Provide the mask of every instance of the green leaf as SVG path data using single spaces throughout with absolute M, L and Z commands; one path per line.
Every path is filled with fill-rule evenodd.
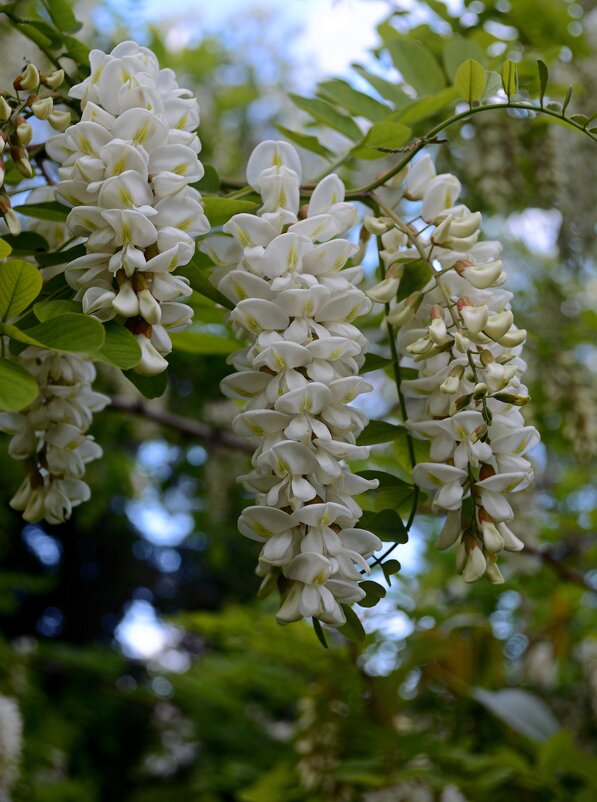
M 64 44 L 67 50 L 69 57 L 75 61 L 79 66 L 89 70 L 89 57 L 90 49 L 83 41 L 71 36 L 64 36 Z
M 540 104 L 543 108 L 544 99 L 548 82 L 548 69 L 546 65 L 542 60 L 538 59 L 537 62 L 539 81 L 539 94 Z
M 378 479 L 380 489 L 386 489 L 401 486 L 407 487 L 411 491 L 413 490 L 413 486 L 407 483 L 399 477 L 394 474 L 377 470 L 368 470 L 359 471 L 359 475 L 367 479 Z M 377 492 L 375 491 L 367 491 L 370 492 Z
M 37 398 L 39 391 L 38 384 L 32 375 L 20 365 L 5 359 L 0 359 L 0 409 L 11 412 L 17 412 L 27 407 Z
M 473 59 L 482 64 L 486 61 L 486 54 L 484 50 L 476 41 L 459 37 L 451 38 L 443 49 L 443 61 L 445 69 L 450 81 L 454 82 L 457 71 L 460 65 L 465 61 L 469 59 Z
M 389 442 L 395 439 L 404 432 L 404 426 L 401 424 L 395 424 L 380 420 L 371 419 L 364 430 L 359 436 L 357 442 L 358 445 L 371 445 Z
M 168 380 L 168 372 L 166 371 L 154 376 L 144 376 L 136 373 L 132 370 L 128 370 L 122 373 L 142 394 L 146 398 L 151 399 L 162 396 L 167 388 Z
M 220 226 L 227 222 L 235 214 L 254 211 L 258 205 L 256 202 L 238 199 L 232 199 L 221 197 L 203 197 L 204 211 L 212 227 Z
M 319 619 L 312 617 L 312 622 L 315 633 L 319 641 L 324 648 L 329 649 L 325 635 Z
M 35 340 L 35 343 L 47 348 L 69 352 L 91 354 L 98 352 L 103 346 L 105 338 L 104 329 L 101 323 L 96 319 L 83 314 L 75 313 L 66 313 L 48 319 L 36 326 L 21 331 L 20 333 L 28 338 Z M 15 339 L 20 339 L 15 334 Z
M 459 97 L 456 87 L 447 87 L 438 93 L 427 97 L 421 98 L 411 102 L 402 109 L 391 116 L 391 120 L 398 121 L 405 125 L 413 125 L 435 115 L 446 106 L 454 102 Z
M 358 158 L 367 159 L 372 159 L 384 157 L 385 153 L 382 151 L 376 151 L 376 148 L 382 148 L 388 150 L 398 149 L 409 140 L 411 132 L 409 128 L 399 122 L 385 122 L 375 123 L 368 132 L 362 144 L 354 148 L 351 155 Z
M 412 293 L 421 289 L 429 282 L 434 272 L 430 263 L 425 260 L 413 260 L 406 263 L 397 296 L 398 301 L 408 297 Z
M 386 597 L 386 590 L 383 586 L 376 582 L 371 580 L 365 580 L 360 583 L 360 587 L 367 593 L 375 596 L 379 599 Z
M 86 253 L 85 245 L 81 244 L 67 250 L 35 254 L 36 261 L 43 267 L 69 263 L 75 259 L 85 255 Z
M 77 20 L 72 10 L 71 4 L 66 0 L 44 0 L 44 5 L 47 9 L 54 23 L 59 30 L 72 33 L 77 31 L 81 28 L 81 24 Z
M 192 185 L 201 193 L 216 193 L 220 188 L 220 178 L 216 169 L 216 168 L 211 165 L 204 165 L 204 174 L 201 180 Z
M 496 96 L 502 86 L 501 76 L 496 71 L 486 70 L 486 85 L 483 94 L 482 100 Z
M 401 569 L 401 565 L 399 561 L 395 559 L 391 559 L 384 561 L 381 565 L 382 570 L 387 581 L 389 586 L 391 585 L 391 581 L 390 577 L 398 573 Z
M 518 70 L 516 64 L 510 60 L 506 60 L 502 66 L 501 73 L 502 86 L 509 100 L 514 95 L 518 93 Z
M 474 59 L 468 59 L 457 68 L 454 83 L 461 97 L 471 105 L 481 99 L 485 90 L 487 79 L 486 70 Z
M 317 84 L 317 94 L 325 100 L 335 103 L 354 115 L 364 117 L 374 122 L 378 122 L 384 119 L 391 111 L 390 107 L 357 90 L 344 80 L 332 79 Z
M 303 133 L 295 132 L 281 125 L 276 125 L 276 127 L 285 137 L 298 146 L 317 154 L 325 158 L 329 159 L 334 157 L 333 152 L 320 143 L 319 139 L 315 136 Z
M 392 360 L 379 354 L 371 353 L 366 353 L 365 362 L 361 370 L 361 374 L 380 369 L 385 369 L 392 366 Z
M 52 38 L 48 36 L 40 30 L 38 28 L 34 23 L 21 22 L 16 23 L 16 27 L 21 33 L 32 41 L 42 49 L 51 49 L 53 45 Z
M 362 135 L 361 131 L 359 127 L 350 116 L 346 115 L 339 111 L 326 101 L 318 98 L 307 98 L 291 93 L 290 92 L 289 97 L 296 106 L 310 115 L 315 120 L 320 123 L 327 125 L 341 133 L 348 138 L 354 141 L 361 139 Z
M 360 496 L 359 502 L 364 509 L 371 512 L 379 512 L 389 509 L 400 511 L 411 498 L 414 492 L 413 486 L 398 476 L 377 470 L 359 471 L 359 475 L 367 479 L 378 479 L 379 487 L 374 490 L 369 490 Z
M 12 249 L 10 245 L 4 239 L 0 238 L 0 259 L 3 259 L 10 255 Z
M 409 97 L 402 88 L 391 82 L 365 69 L 362 65 L 356 64 L 352 64 L 353 69 L 365 80 L 384 98 L 392 103 L 395 108 L 400 108 L 410 101 Z
M 47 252 L 49 248 L 47 241 L 38 233 L 30 231 L 25 231 L 17 235 L 13 235 L 7 234 L 3 235 L 4 241 L 10 245 L 12 249 L 12 256 L 17 257 L 28 256 L 32 256 L 36 257 L 38 251 L 42 251 Z
M 394 64 L 401 74 L 406 83 L 413 87 L 419 95 L 435 94 L 444 88 L 446 84 L 444 73 L 432 52 L 419 42 L 406 39 L 393 39 L 385 43 Z
M 43 281 L 38 269 L 30 263 L 20 260 L 11 260 L 0 264 L 0 318 L 4 320 L 17 316 L 37 297 L 43 285 Z
M 565 116 L 565 113 L 571 99 L 573 90 L 572 87 L 569 87 L 566 94 L 565 99 L 562 106 L 562 111 L 561 109 L 562 116 Z
M 206 332 L 198 331 L 191 329 L 172 334 L 171 337 L 174 347 L 178 350 L 189 353 L 208 355 L 227 355 L 239 349 L 240 345 L 237 341 Z
M 65 300 L 47 300 L 36 303 L 33 307 L 33 311 L 38 320 L 41 322 L 63 314 L 72 312 L 81 313 L 81 304 L 76 301 L 63 299 Z
M 114 321 L 110 321 L 104 325 L 105 337 L 104 343 L 96 355 L 98 359 L 105 363 L 124 370 L 134 368 L 139 362 L 141 358 L 141 348 L 134 335 L 125 327 Z
M 408 541 L 408 533 L 402 519 L 394 509 L 384 509 L 378 512 L 365 511 L 359 521 L 359 526 L 374 533 L 383 541 L 397 542 L 403 544 Z
M 346 617 L 346 623 L 337 629 L 347 639 L 357 643 L 361 643 L 365 639 L 366 635 L 361 622 L 358 616 L 350 605 L 342 603 L 341 606 Z
M 517 732 L 539 742 L 545 741 L 556 733 L 561 726 L 550 709 L 542 699 L 527 691 L 516 688 L 511 688 L 495 691 L 491 691 L 480 688 L 474 688 L 472 692 L 473 697 L 497 717 Z
M 185 266 L 178 269 L 177 274 L 185 276 L 189 279 L 191 286 L 195 291 L 230 310 L 234 309 L 234 304 L 214 287 L 209 281 L 207 274 L 208 271 L 204 265 L 203 258 L 209 264 L 211 264 L 207 256 L 201 253 L 196 253 L 190 263 Z
M 70 212 L 69 208 L 55 201 L 32 204 L 25 204 L 15 207 L 15 211 L 27 217 L 55 222 L 64 222 Z

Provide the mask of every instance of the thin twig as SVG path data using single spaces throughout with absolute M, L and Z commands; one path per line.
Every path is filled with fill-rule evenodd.
M 253 447 L 246 441 L 229 432 L 211 427 L 203 423 L 186 418 L 162 409 L 157 408 L 140 399 L 132 399 L 117 396 L 111 398 L 111 404 L 108 408 L 139 416 L 175 430 L 192 438 L 202 441 L 206 446 L 214 448 L 229 448 L 247 453 L 253 453 Z
M 562 579 L 580 586 L 593 594 L 597 594 L 597 586 L 591 583 L 584 574 L 570 567 L 556 557 L 550 549 L 543 549 L 532 546 L 526 545 L 521 555 L 528 555 L 539 558 L 545 564 L 554 570 Z

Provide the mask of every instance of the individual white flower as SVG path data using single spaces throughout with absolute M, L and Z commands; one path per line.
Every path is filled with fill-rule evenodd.
M 257 494 L 256 505 L 247 508 L 238 520 L 241 533 L 263 543 L 258 570 L 268 588 L 274 575 L 278 575 L 283 598 L 277 619 L 284 624 L 310 615 L 336 627 L 345 622 L 342 606 L 360 600 L 365 593 L 360 589 L 361 571 L 368 571 L 367 558 L 382 545 L 374 534 L 355 527 L 362 512 L 354 497 L 377 484 L 351 473 L 345 460 L 366 458 L 369 449 L 355 444 L 368 419 L 349 403 L 360 394 L 373 388 L 358 375 L 368 343 L 351 321 L 371 308 L 371 302 L 356 286 L 364 274 L 360 266 L 344 267 L 357 247 L 339 236 L 351 227 L 358 216 L 353 205 L 344 201 L 344 184 L 334 175 L 326 177 L 314 190 L 304 218 L 297 220 L 301 167 L 296 151 L 289 144 L 269 141 L 258 146 L 249 160 L 248 181 L 265 200 L 257 215 L 237 214 L 224 227 L 224 234 L 206 238 L 200 247 L 217 265 L 211 280 L 236 306 L 230 317 L 234 329 L 250 343 L 228 358 L 237 371 L 222 382 L 223 394 L 248 402 L 234 422 L 234 430 L 254 444 L 253 471 L 239 479 L 246 489 Z
M 148 49 L 131 42 L 123 42 L 109 54 L 96 50 L 90 52 L 91 75 L 69 91 L 72 97 L 82 100 L 82 120 L 48 142 L 48 152 L 60 165 L 56 195 L 73 207 L 66 222 L 72 235 L 84 238 L 88 254 L 68 264 L 65 275 L 86 313 L 105 321 L 117 317 L 141 339 L 142 359 L 137 372 L 158 374 L 168 366 L 164 357 L 172 348 L 166 329 L 182 329 L 191 322 L 192 308 L 184 304 L 184 311 L 164 310 L 163 304 L 191 294 L 188 279 L 171 275 L 175 269 L 190 262 L 195 250 L 194 238 L 210 230 L 198 192 L 190 185 L 201 179 L 204 170 L 198 157 L 201 145 L 195 132 L 199 122 L 199 107 L 189 91 L 179 87 L 171 70 L 160 70 L 156 56 Z M 163 329 L 152 333 L 159 323 Z
M 101 447 L 86 432 L 92 421 L 93 413 L 101 410 L 110 402 L 108 397 L 93 390 L 92 383 L 95 377 L 95 369 L 91 361 L 79 355 L 55 352 L 31 346 L 19 354 L 19 362 L 38 381 L 39 395 L 32 405 L 19 413 L 0 413 L 0 430 L 12 435 L 8 452 L 15 459 L 24 461 L 26 477 L 10 503 L 14 509 L 22 511 L 24 519 L 30 522 L 36 522 L 45 518 L 50 523 L 60 523 L 70 517 L 72 508 L 89 499 L 89 488 L 83 480 L 86 464 L 102 455 Z

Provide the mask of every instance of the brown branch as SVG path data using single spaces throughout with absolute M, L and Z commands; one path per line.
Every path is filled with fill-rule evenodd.
M 526 545 L 521 555 L 527 554 L 539 558 L 543 563 L 547 565 L 563 579 L 569 582 L 579 585 L 589 592 L 597 595 L 597 587 L 590 582 L 584 574 L 570 567 L 555 556 L 551 550 L 547 549 L 542 549 Z
M 204 424 L 155 407 L 140 399 L 131 399 L 124 397 L 111 397 L 111 404 L 106 408 L 122 411 L 128 414 L 140 416 L 159 424 L 173 429 L 185 435 L 203 442 L 207 447 L 218 448 L 229 448 L 252 454 L 253 448 L 248 442 L 227 431 L 217 429 Z

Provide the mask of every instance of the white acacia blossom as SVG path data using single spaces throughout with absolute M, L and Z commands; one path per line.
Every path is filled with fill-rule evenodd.
M 9 446 L 9 453 L 12 459 L 24 461 L 26 477 L 10 503 L 14 509 L 22 511 L 25 521 L 36 522 L 45 518 L 49 523 L 60 523 L 69 517 L 73 507 L 89 499 L 91 490 L 83 480 L 86 463 L 101 457 L 102 450 L 92 437 L 85 434 L 92 421 L 93 413 L 101 410 L 110 402 L 108 397 L 93 390 L 91 386 L 96 374 L 92 362 L 78 355 L 61 353 L 30 346 L 19 355 L 19 363 L 33 375 L 39 385 L 39 396 L 29 407 L 19 413 L 0 413 L 0 430 L 12 435 Z
M 346 621 L 341 604 L 356 602 L 365 596 L 358 583 L 369 569 L 366 559 L 382 545 L 377 536 L 356 526 L 362 511 L 353 497 L 376 484 L 352 473 L 344 460 L 367 458 L 370 449 L 356 445 L 356 439 L 368 421 L 364 413 L 349 404 L 357 396 L 373 388 L 358 375 L 368 341 L 351 321 L 370 310 L 371 303 L 357 286 L 364 274 L 361 266 L 344 267 L 358 248 L 343 237 L 358 217 L 354 205 L 344 202 L 344 186 L 336 175 L 327 176 L 316 186 L 305 214 L 298 220 L 301 165 L 295 149 L 285 142 L 266 141 L 257 147 L 248 162 L 247 182 L 261 195 L 263 203 L 257 215 L 237 214 L 224 226 L 224 233 L 208 237 L 201 247 L 217 265 L 212 278 L 220 291 L 236 304 L 230 316 L 235 330 L 250 343 L 228 359 L 237 371 L 222 381 L 221 389 L 226 396 L 247 401 L 245 410 L 234 419 L 234 430 L 254 443 L 253 471 L 239 479 L 245 488 L 257 494 L 256 504 L 245 509 L 238 522 L 241 533 L 263 544 L 257 571 L 263 578 L 264 592 L 277 582 L 284 600 L 276 618 L 283 624 L 311 615 L 335 627 Z
M 430 441 L 430 461 L 418 464 L 412 473 L 416 483 L 431 494 L 433 509 L 448 515 L 437 545 L 441 550 L 457 544 L 457 568 L 468 582 L 485 575 L 493 583 L 503 582 L 495 557 L 502 550 L 521 550 L 524 543 L 508 528 L 513 515 L 508 495 L 527 488 L 532 478 L 532 465 L 524 455 L 540 440 L 536 428 L 526 425 L 519 408 L 528 400 L 528 393 L 520 378 L 526 367 L 520 353 L 527 334 L 515 326 L 510 305 L 512 293 L 502 288 L 506 278 L 500 259 L 501 244 L 491 241 L 478 241 L 482 215 L 457 202 L 462 188 L 456 176 L 437 173 L 430 157 L 426 155 L 409 167 L 404 198 L 420 203 L 421 231 L 388 217 L 367 220 L 368 228 L 381 236 L 381 255 L 388 277 L 369 293 L 374 300 L 390 302 L 389 322 L 400 327 L 397 340 L 403 366 L 417 368 L 418 377 L 402 383 L 408 411 L 407 425 L 413 437 Z M 428 284 L 399 301 L 394 301 L 408 260 L 423 258 L 434 268 Z
M 91 75 L 69 91 L 71 96 L 81 100 L 82 120 L 48 142 L 47 151 L 60 165 L 60 181 L 56 189 L 58 197 L 73 207 L 66 222 L 72 235 L 85 238 L 87 254 L 66 266 L 66 277 L 86 313 L 105 321 L 118 317 L 136 335 L 143 355 L 136 371 L 150 375 L 162 372 L 168 365 L 164 357 L 172 348 L 168 331 L 184 329 L 192 319 L 192 308 L 176 299 L 192 294 L 187 279 L 173 274 L 177 267 L 189 263 L 195 251 L 194 237 L 209 231 L 199 192 L 189 185 L 201 179 L 204 171 L 198 156 L 201 144 L 196 133 L 199 122 L 199 106 L 189 90 L 180 88 L 171 69 L 160 69 L 155 54 L 131 41 L 119 44 L 109 55 L 96 49 L 90 52 Z

